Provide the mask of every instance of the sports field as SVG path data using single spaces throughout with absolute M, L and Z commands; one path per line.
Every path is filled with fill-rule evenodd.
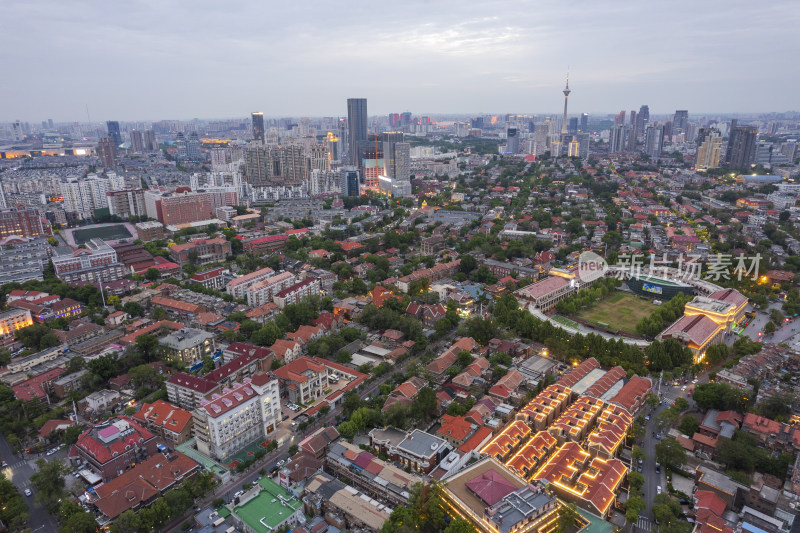
M 124 224 L 109 224 L 107 225 L 98 225 L 82 229 L 76 229 L 72 230 L 73 237 L 76 245 L 84 244 L 94 238 L 98 238 L 109 241 L 114 241 L 124 239 L 129 239 L 134 237 Z
M 636 325 L 642 318 L 649 316 L 654 310 L 656 306 L 648 300 L 630 293 L 619 291 L 615 291 L 608 297 L 601 301 L 591 308 L 581 310 L 577 316 L 584 320 L 606 326 L 614 330 L 622 330 L 634 334 Z

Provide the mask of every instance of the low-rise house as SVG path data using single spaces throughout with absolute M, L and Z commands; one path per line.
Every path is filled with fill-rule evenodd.
M 162 400 L 158 400 L 151 404 L 143 403 L 138 412 L 134 414 L 133 418 L 143 424 L 152 432 L 166 441 L 173 447 L 186 441 L 191 437 L 192 427 L 192 416 L 191 412 L 180 408 Z

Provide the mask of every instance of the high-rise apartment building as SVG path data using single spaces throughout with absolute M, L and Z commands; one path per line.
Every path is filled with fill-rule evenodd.
M 250 145 L 245 152 L 245 180 L 254 187 L 293 186 L 298 186 L 308 179 L 308 168 L 304 148 L 298 145 L 290 145 L 279 147 L 273 147 L 261 145 Z
M 636 123 L 638 135 L 644 135 L 645 129 L 649 121 L 649 105 L 642 105 L 637 115 L 637 123 Z
M 383 145 L 385 172 L 386 176 L 398 181 L 410 181 L 410 145 L 404 142 L 404 134 L 401 132 L 383 132 Z
M 135 130 L 131 130 L 129 133 L 131 146 L 131 150 L 135 153 L 142 153 L 145 151 L 144 142 L 144 137 L 142 132 Z
M 319 170 L 323 172 L 329 171 L 331 162 L 330 153 L 328 149 L 328 143 L 324 143 L 320 144 L 315 144 L 311 146 L 310 153 L 310 170 Z
M 64 200 L 63 204 L 65 212 L 74 213 L 81 218 L 88 218 L 92 216 L 95 210 L 108 208 L 107 194 L 110 190 L 114 190 L 111 180 L 94 175 L 90 175 L 89 177 L 81 179 L 74 179 L 61 183 L 61 192 Z
M 108 191 L 106 195 L 107 202 L 110 214 L 118 216 L 122 218 L 145 216 L 146 214 L 143 189 L 126 190 Z
M 116 146 L 110 137 L 103 137 L 98 143 L 96 150 L 101 164 L 105 168 L 112 168 L 116 167 L 117 161 L 117 157 Z
M 626 150 L 631 153 L 636 152 L 637 132 L 637 114 L 635 110 L 631 110 L 630 115 L 630 125 L 627 138 L 626 145 Z
M 608 153 L 617 153 L 622 152 L 624 148 L 625 130 L 625 126 L 623 122 L 622 124 L 615 124 L 611 129 L 609 135 L 609 144 Z
M 732 119 L 730 129 L 728 143 L 725 159 L 726 166 L 736 169 L 747 169 L 755 162 L 756 154 L 757 128 L 753 126 L 738 126 L 738 119 Z
M 52 230 L 50 224 L 39 212 L 36 208 L 20 204 L 13 208 L 0 210 L 0 240 L 10 236 L 15 236 L 32 238 L 52 235 Z
M 652 158 L 659 158 L 663 149 L 665 133 L 665 127 L 654 123 L 649 123 L 645 130 L 645 148 L 644 150 L 647 155 Z
M 623 110 L 616 115 L 615 116 L 615 120 L 614 124 L 617 125 L 625 125 L 625 118 L 626 112 L 627 111 Z
M 255 141 L 259 141 L 264 144 L 265 138 L 265 133 L 264 118 L 263 113 L 259 112 L 254 112 L 251 114 L 252 128 L 252 139 Z
M 177 157 L 180 160 L 199 161 L 202 159 L 201 146 L 200 140 L 196 132 L 192 132 L 187 139 L 183 133 L 179 132 L 176 137 Z
M 122 143 L 122 138 L 118 121 L 107 121 L 108 136 L 114 144 L 115 148 L 120 146 Z
M 157 151 L 159 148 L 158 144 L 156 140 L 155 133 L 153 129 L 144 131 L 144 147 L 148 152 Z
M 720 167 L 723 141 L 720 131 L 715 128 L 700 128 L 697 139 L 697 148 L 695 169 L 698 171 L 703 171 Z
M 367 98 L 351 98 L 347 100 L 348 116 L 348 146 L 349 160 L 352 165 L 362 168 L 360 149 L 367 138 L 367 124 L 368 120 L 367 113 Z

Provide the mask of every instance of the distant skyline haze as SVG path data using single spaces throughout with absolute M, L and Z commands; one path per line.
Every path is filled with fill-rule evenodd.
M 10 53 L 0 85 L 1 121 L 26 120 L 87 121 L 86 105 L 93 121 L 248 117 L 253 110 L 269 116 L 347 116 L 346 98 L 367 97 L 371 116 L 411 110 L 413 114 L 542 113 L 558 116 L 563 105 L 564 78 L 570 66 L 570 115 L 612 113 L 648 104 L 654 116 L 687 108 L 691 114 L 716 113 L 780 112 L 798 109 L 796 93 L 800 72 L 792 58 L 800 40 L 797 30 L 800 14 L 796 1 L 780 0 L 758 4 L 744 1 L 590 2 L 585 0 L 468 2 L 412 0 L 400 3 L 261 2 L 246 0 L 231 4 L 200 0 L 190 3 L 147 0 L 121 3 L 81 0 L 68 2 L 11 0 L 5 4 L 0 30 L 0 45 Z

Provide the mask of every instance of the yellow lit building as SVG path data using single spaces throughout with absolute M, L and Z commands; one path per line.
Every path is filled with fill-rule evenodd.
M 534 482 L 526 483 L 493 458 L 484 458 L 448 479 L 442 490 L 442 500 L 446 513 L 453 518 L 457 517 L 468 521 L 476 531 L 486 533 L 552 533 L 557 529 L 558 511 L 561 504 L 552 492 L 545 489 L 543 484 Z M 587 525 L 581 522 L 578 527 Z
M 0 314 L 0 342 L 11 336 L 18 330 L 33 325 L 32 315 L 28 309 L 23 309 L 13 308 Z
M 685 305 L 684 314 L 687 316 L 694 316 L 701 315 L 705 316 L 724 328 L 728 331 L 743 318 L 748 301 L 748 299 L 733 289 L 727 289 L 716 293 L 721 299 L 713 297 L 696 296 L 694 299 Z

